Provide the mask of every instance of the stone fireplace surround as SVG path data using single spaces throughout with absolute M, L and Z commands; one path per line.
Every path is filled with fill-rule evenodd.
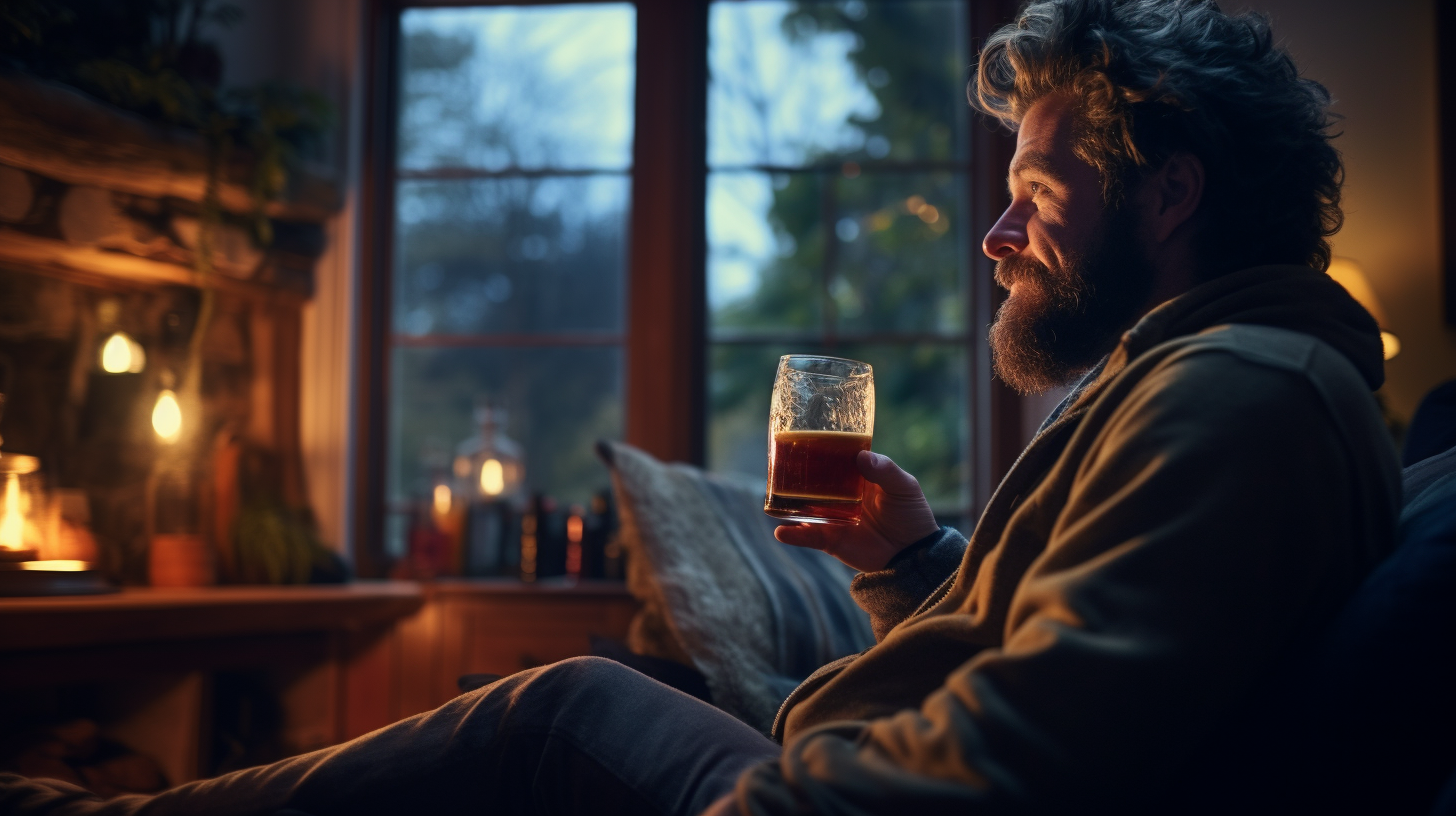
M 144 483 L 160 450 L 148 418 L 165 372 L 181 373 L 200 302 L 200 282 L 193 268 L 199 214 L 206 184 L 206 146 L 199 135 L 162 127 L 99 102 L 73 89 L 12 73 L 0 73 L 0 366 L 6 408 L 0 418 L 0 450 L 39 456 L 50 488 L 66 498 L 66 511 L 91 527 L 103 571 L 123 584 L 145 583 L 147 550 Z M 196 511 L 205 537 L 224 558 L 239 503 L 239 465 L 245 451 L 262 465 L 289 507 L 307 507 L 306 483 L 299 454 L 298 383 L 301 309 L 312 293 L 313 264 L 325 248 L 323 222 L 340 207 L 338 189 L 322 176 L 296 171 L 285 199 L 266 205 L 275 238 L 267 248 L 257 247 L 248 231 L 255 205 L 249 190 L 251 166 L 247 154 L 238 153 L 223 171 L 218 192 L 224 218 L 214 240 L 216 311 L 202 344 L 202 432 L 197 447 Z M 103 374 L 96 363 L 101 342 L 121 329 L 146 349 L 147 367 L 136 374 Z

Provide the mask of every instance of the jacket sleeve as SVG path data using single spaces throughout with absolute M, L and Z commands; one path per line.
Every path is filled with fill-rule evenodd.
M 1146 376 L 1101 422 L 1104 430 L 1087 446 L 1045 550 L 1022 579 L 1011 606 L 1002 647 L 983 650 L 958 668 L 916 708 L 871 721 L 825 723 L 794 735 L 779 760 L 755 766 L 740 777 L 735 800 L 742 814 L 837 814 L 1099 812 L 1120 807 L 1170 776 L 1217 724 L 1233 715 L 1258 679 L 1301 633 L 1319 625 L 1359 577 L 1359 513 L 1387 499 L 1371 499 L 1370 480 L 1394 479 L 1394 459 L 1357 461 L 1307 378 L 1286 370 L 1260 367 L 1230 376 L 1228 355 L 1192 355 Z M 881 647 L 931 629 L 953 637 L 955 623 L 942 614 L 898 627 Z
M 953 575 L 963 559 L 967 544 L 966 538 L 952 528 L 942 526 L 940 530 L 908 546 L 898 554 L 882 570 L 857 574 L 851 582 L 850 591 L 858 605 L 868 613 L 876 640 L 882 640 L 888 632 L 918 609 L 932 593 Z

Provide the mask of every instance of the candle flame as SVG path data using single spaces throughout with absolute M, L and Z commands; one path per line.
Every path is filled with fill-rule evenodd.
M 452 495 L 450 487 L 444 484 L 440 484 L 435 486 L 433 493 L 433 499 L 434 511 L 437 516 L 446 516 L 450 511 L 452 503 Z
M 504 490 L 505 485 L 504 476 L 504 470 L 501 462 L 491 457 L 483 463 L 480 474 L 480 487 L 485 494 L 491 496 L 499 496 Z
M 156 433 L 167 443 L 174 443 L 180 436 L 183 424 L 181 410 L 174 392 L 169 389 L 164 389 L 160 394 L 152 414 L 152 425 Z
M 18 474 L 12 473 L 6 475 L 4 494 L 5 509 L 0 521 L 0 548 L 9 549 L 22 549 L 24 544 L 24 521 L 20 506 L 21 496 Z

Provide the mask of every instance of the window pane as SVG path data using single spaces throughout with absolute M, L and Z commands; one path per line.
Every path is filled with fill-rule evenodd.
M 916 477 L 936 511 L 956 512 L 969 502 L 966 451 L 966 352 L 962 346 L 953 344 L 802 346 L 793 347 L 750 344 L 718 344 L 712 347 L 710 381 L 709 466 L 714 470 L 745 473 L 763 479 L 767 465 L 766 448 L 769 401 L 779 355 L 790 353 L 825 353 L 865 361 L 874 366 L 876 385 L 876 415 L 873 449 L 890 457 Z
M 409 335 L 598 331 L 615 332 L 621 329 L 625 250 L 625 227 L 630 180 L 624 176 L 402 182 L 398 187 L 397 260 L 394 281 L 394 332 Z
M 970 58 L 964 44 L 964 3 L 957 0 L 905 0 L 898 2 L 791 2 L 783 0 L 713 3 L 710 14 L 709 165 L 799 165 L 829 158 L 862 160 L 946 160 L 960 157 L 967 115 L 964 92 Z
M 964 241 L 964 176 L 947 172 L 928 174 L 864 173 L 852 178 L 830 176 L 836 180 L 834 237 L 836 241 L 834 272 L 829 288 L 840 332 L 931 332 L 953 334 L 963 332 L 966 326 L 966 263 L 969 253 Z
M 529 7 L 441 8 L 405 10 L 401 16 L 401 87 L 399 167 L 413 169 L 446 166 L 498 169 L 507 167 L 598 168 L 622 169 L 631 166 L 635 69 L 635 9 L 629 2 Z
M 823 326 L 824 279 L 822 273 L 824 242 L 822 225 L 819 216 L 820 178 L 814 173 L 772 174 L 753 172 L 714 172 L 708 176 L 708 292 L 711 332 L 758 330 L 820 330 Z
M 523 447 L 527 486 L 546 490 L 561 503 L 588 504 L 592 493 L 608 486 L 608 474 L 594 454 L 595 441 L 621 437 L 621 351 L 615 347 L 596 348 L 506 348 L 472 349 L 395 348 L 392 359 L 389 495 L 392 502 L 421 498 L 428 475 L 425 459 L 442 451 L 449 453 L 476 431 L 472 417 L 475 406 L 487 398 L 508 411 L 505 433 Z
M 710 347 L 709 396 L 707 445 L 708 467 L 714 471 L 744 474 L 765 480 L 767 467 L 767 434 L 770 399 L 779 357 L 791 353 L 813 353 L 816 348 L 750 344 L 715 344 Z
M 862 359 L 875 365 L 879 406 L 874 445 L 918 477 L 937 511 L 954 514 L 969 507 L 967 359 L 970 352 L 968 262 L 976 250 L 966 228 L 968 109 L 963 95 L 970 65 L 964 0 L 839 0 L 835 2 L 714 2 L 710 10 L 709 193 L 708 201 L 710 342 L 709 465 L 761 475 L 766 467 L 765 427 L 775 362 L 782 353 L 815 351 Z M 852 339 L 873 334 L 874 345 Z

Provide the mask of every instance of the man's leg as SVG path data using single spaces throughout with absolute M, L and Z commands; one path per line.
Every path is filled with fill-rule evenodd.
M 59 814 L 154 814 L 158 816 L 252 814 L 291 808 L 313 815 L 425 813 L 438 814 L 696 814 L 731 789 L 735 778 L 749 765 L 778 756 L 779 746 L 727 714 L 610 660 L 577 658 L 515 675 L 454 699 L 434 711 L 418 715 L 336 747 L 186 785 L 149 797 L 126 797 L 104 802 L 84 798 L 52 812 Z

